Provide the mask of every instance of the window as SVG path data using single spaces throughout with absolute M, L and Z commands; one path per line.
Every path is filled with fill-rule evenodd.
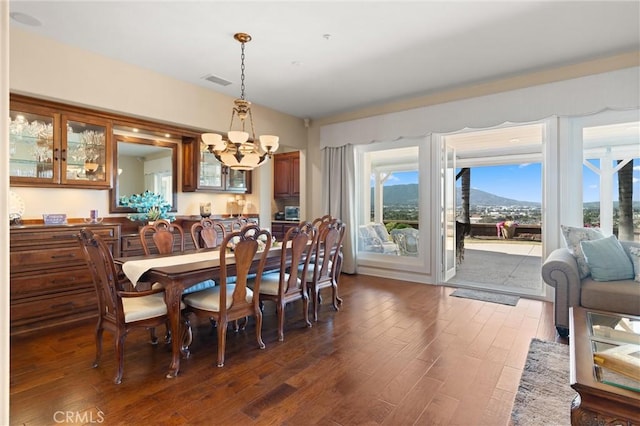
M 420 191 L 418 162 L 419 148 L 415 146 L 387 149 L 382 144 L 377 147 L 370 147 L 361 155 L 362 167 L 362 178 L 360 220 L 358 232 L 358 254 L 376 254 L 388 256 L 404 256 L 417 257 L 419 246 Z
M 583 222 L 585 226 L 601 227 L 608 234 L 612 233 L 624 240 L 640 240 L 640 122 L 625 122 L 615 124 L 587 127 L 583 128 Z

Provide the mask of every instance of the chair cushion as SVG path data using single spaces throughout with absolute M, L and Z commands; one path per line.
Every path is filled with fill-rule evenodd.
M 207 280 L 185 289 L 183 292 L 184 296 L 185 295 L 210 288 L 215 287 L 216 283 L 212 280 Z
M 581 279 L 586 278 L 590 273 L 589 267 L 587 264 L 580 245 L 581 241 L 587 241 L 600 239 L 605 237 L 598 228 L 583 228 L 561 225 L 562 234 L 568 249 L 575 258 L 577 262 L 579 274 Z
M 184 297 L 184 302 L 188 305 L 198 309 L 206 310 L 216 312 L 220 311 L 220 290 L 221 286 L 215 286 L 215 287 L 189 294 Z M 226 303 L 226 307 L 229 308 L 232 303 L 232 295 L 235 289 L 235 284 L 227 284 L 226 287 L 227 294 Z M 250 288 L 246 288 L 246 301 L 250 303 L 253 299 L 253 292 Z
M 586 308 L 633 315 L 640 315 L 640 284 L 632 280 L 615 281 L 607 282 L 599 282 L 587 277 L 582 282 L 580 290 L 580 306 Z
M 260 293 L 270 295 L 277 295 L 278 294 L 280 274 L 279 272 L 272 272 L 274 273 L 263 274 L 260 285 Z M 289 280 L 289 274 L 286 272 L 284 277 L 285 281 Z M 299 278 L 297 280 L 297 287 L 300 288 L 301 286 L 301 282 Z
M 215 281 L 211 280 L 206 280 L 188 288 L 183 291 L 184 295 L 214 287 L 216 285 Z M 164 285 L 158 282 L 157 282 L 152 285 L 152 289 L 164 288 Z M 233 283 L 235 283 L 235 277 L 234 277 Z
M 308 267 L 307 271 L 306 282 L 313 282 L 313 277 L 315 268 L 315 264 L 309 264 Z M 304 267 L 303 265 L 299 265 L 298 270 L 299 274 L 302 275 Z M 329 271 L 331 270 L 332 266 L 332 261 L 329 261 L 328 267 Z
M 372 223 L 370 226 L 373 228 L 379 238 L 384 242 L 390 241 L 390 237 L 388 232 L 384 224 L 380 223 Z
M 167 313 L 167 308 L 164 299 L 164 293 L 156 293 L 148 296 L 134 297 L 123 297 L 122 302 L 124 313 L 125 322 L 129 323 L 132 322 L 156 317 L 168 314 Z M 184 303 L 181 303 L 181 310 L 185 307 Z
M 373 228 L 371 225 L 361 225 L 359 228 L 360 237 L 368 244 L 375 244 L 371 242 L 369 241 L 376 241 L 380 238 L 379 237 L 377 233 Z
M 592 278 L 597 281 L 611 281 L 632 279 L 634 275 L 633 264 L 614 234 L 608 237 L 592 241 L 582 241 L 580 245 L 590 271 Z

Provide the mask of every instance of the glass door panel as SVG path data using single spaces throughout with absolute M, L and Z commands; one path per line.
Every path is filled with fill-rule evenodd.
M 455 150 L 449 146 L 445 146 L 443 152 L 442 165 L 443 163 L 442 176 L 442 210 L 443 232 L 443 270 L 444 280 L 447 281 L 455 276 L 456 270 L 456 228 L 455 224 L 456 214 L 456 205 L 455 178 L 456 174 L 455 155 Z
M 213 188 L 218 189 L 223 189 L 222 164 L 216 159 L 214 155 L 207 150 L 206 147 L 202 147 L 200 154 L 200 164 L 199 187 Z
M 245 171 L 238 170 L 228 169 L 227 180 L 227 190 L 232 191 L 238 191 L 245 192 L 247 189 L 247 175 Z
M 55 115 L 49 115 L 33 114 L 10 110 L 10 117 L 9 132 L 10 156 L 9 163 L 11 179 L 20 181 L 45 180 L 53 181 L 56 174 L 54 164 L 58 161 L 59 151 L 54 130 Z
M 78 181 L 83 182 L 108 182 L 107 163 L 107 129 L 105 125 L 89 123 L 78 120 L 64 120 L 62 159 L 63 163 L 62 176 L 62 182 L 70 183 Z

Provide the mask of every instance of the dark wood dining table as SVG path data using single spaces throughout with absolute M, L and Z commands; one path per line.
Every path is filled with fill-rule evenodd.
M 206 280 L 213 279 L 219 282 L 220 270 L 219 249 L 202 249 L 161 255 L 157 254 L 115 258 L 114 262 L 122 268 L 128 262 L 156 260 L 167 259 L 168 263 L 180 262 L 179 256 L 183 256 L 187 263 L 180 263 L 169 265 L 154 265 L 144 272 L 137 281 L 160 283 L 165 289 L 164 296 L 167 307 L 170 330 L 172 334 L 172 357 L 167 378 L 176 377 L 180 369 L 180 361 L 182 350 L 182 339 L 183 333 L 181 317 L 181 299 L 184 290 Z M 270 247 L 264 271 L 279 269 L 282 245 Z M 233 253 L 227 253 L 227 276 L 235 276 Z M 211 259 L 194 261 L 192 255 L 199 253 L 211 253 Z M 256 268 L 261 254 L 257 254 L 252 267 Z M 137 283 L 132 281 L 135 287 Z

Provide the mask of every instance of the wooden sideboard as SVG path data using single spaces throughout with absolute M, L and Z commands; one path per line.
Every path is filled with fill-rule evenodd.
M 94 285 L 79 244 L 75 237 L 82 227 L 88 227 L 103 238 L 115 256 L 120 256 L 120 224 L 104 224 L 94 225 L 79 224 L 75 225 L 49 226 L 40 225 L 12 226 L 10 232 L 10 334 L 17 334 L 87 319 L 97 316 L 97 301 Z

